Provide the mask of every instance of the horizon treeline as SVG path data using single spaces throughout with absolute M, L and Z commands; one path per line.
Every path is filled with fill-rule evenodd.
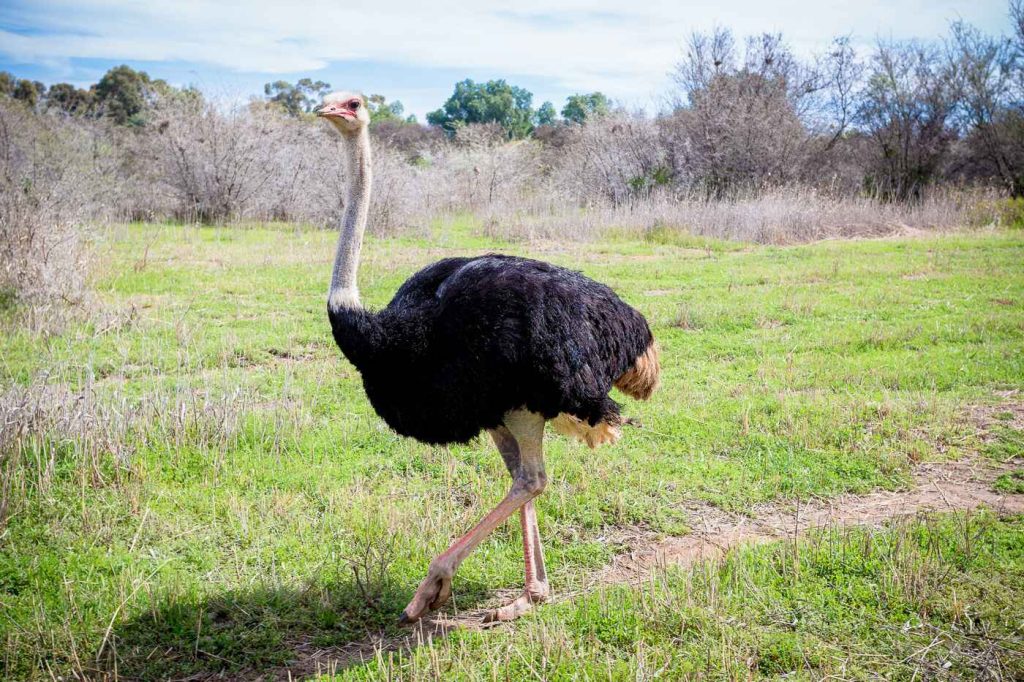
M 820 184 L 823 178 L 847 192 L 858 192 L 891 201 L 918 200 L 929 186 L 945 183 L 989 185 L 1016 197 L 1024 195 L 1024 11 L 1021 0 L 1009 3 L 1007 35 L 990 36 L 963 22 L 953 22 L 947 37 L 937 41 L 879 41 L 869 53 L 859 54 L 848 37 L 835 38 L 820 54 L 808 59 L 797 58 L 780 34 L 764 34 L 741 39 L 724 28 L 689 36 L 672 73 L 675 88 L 665 96 L 672 103 L 654 118 L 623 110 L 601 92 L 571 94 L 560 111 L 549 101 L 534 109 L 532 92 L 501 79 L 478 83 L 468 78 L 455 84 L 452 95 L 420 125 L 414 116 L 405 116 L 402 103 L 379 94 L 368 95 L 375 135 L 417 163 L 429 163 L 431 147 L 455 139 L 461 127 L 487 125 L 508 140 L 532 139 L 547 147 L 562 148 L 575 134 L 569 128 L 612 116 L 655 124 L 658 152 L 643 173 L 630 179 L 635 195 L 657 185 L 699 190 L 713 197 L 796 183 Z M 38 115 L 105 121 L 144 134 L 165 124 L 164 113 L 174 106 L 201 109 L 210 105 L 195 87 L 176 88 L 124 64 L 111 69 L 95 84 L 84 90 L 67 83 L 45 84 L 0 73 L 0 98 L 20 103 Z M 286 81 L 267 83 L 262 97 L 253 97 L 246 108 L 276 110 L 292 118 L 305 119 L 332 85 L 304 77 L 294 84 Z

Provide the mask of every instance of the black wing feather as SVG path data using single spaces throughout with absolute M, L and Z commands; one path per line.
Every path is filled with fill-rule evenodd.
M 642 315 L 622 301 L 611 289 L 576 272 L 536 260 L 500 255 L 489 255 L 476 258 L 451 258 L 440 261 L 412 275 L 382 312 L 340 311 L 331 316 L 337 342 L 361 372 L 368 396 L 378 413 L 398 432 L 431 443 L 465 442 L 482 430 L 498 426 L 507 411 L 524 407 L 550 418 L 560 413 L 569 413 L 591 423 L 618 416 L 618 406 L 608 395 L 615 380 L 627 371 L 652 342 L 652 334 Z M 356 332 L 376 339 L 374 348 L 345 337 Z M 345 347 L 360 347 L 352 354 Z

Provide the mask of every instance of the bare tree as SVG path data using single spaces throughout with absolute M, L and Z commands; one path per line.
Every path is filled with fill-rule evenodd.
M 737 55 L 734 36 L 730 30 L 717 27 L 709 34 L 696 32 L 691 35 L 684 49 L 683 59 L 677 64 L 672 76 L 683 98 L 677 97 L 676 107 L 686 106 L 686 98 L 691 93 L 707 89 L 716 78 L 735 69 Z
M 1024 58 L 1024 0 L 1011 0 L 1009 11 L 1011 20 L 1013 36 L 1013 40 L 1015 44 L 1015 48 L 1018 58 Z
M 731 32 L 717 28 L 712 34 L 693 34 L 673 76 L 682 96 L 678 98 L 676 111 L 663 123 L 664 137 L 674 174 L 680 181 L 701 187 L 716 197 L 738 188 L 757 188 L 786 183 L 796 177 L 802 160 L 810 150 L 810 138 L 804 119 L 810 117 L 815 107 L 814 97 L 825 85 L 816 68 L 799 63 L 777 34 L 766 34 L 748 39 L 741 56 Z
M 902 43 L 879 43 L 870 63 L 867 83 L 858 112 L 858 120 L 874 144 L 875 154 L 868 172 L 871 188 L 880 196 L 888 199 L 903 200 L 920 198 L 923 190 L 937 178 L 955 135 L 949 124 L 956 101 L 951 74 L 934 47 L 911 41 Z
M 824 109 L 827 119 L 827 124 L 831 130 L 825 149 L 831 149 L 850 128 L 853 123 L 858 103 L 859 89 L 863 81 L 864 66 L 858 59 L 848 37 L 834 38 L 831 48 L 822 61 L 822 71 L 825 84 L 826 98 Z
M 969 159 L 982 167 L 984 174 L 995 178 L 1014 196 L 1024 195 L 1024 113 L 1014 101 L 1014 77 L 1020 68 L 1012 40 L 989 36 L 962 22 L 956 22 L 947 49 L 957 102 L 954 112 L 954 119 L 965 138 Z

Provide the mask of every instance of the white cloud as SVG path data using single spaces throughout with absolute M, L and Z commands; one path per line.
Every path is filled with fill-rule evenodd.
M 237 72 L 261 74 L 315 72 L 335 61 L 365 60 L 423 67 L 457 68 L 470 66 L 500 74 L 544 77 L 566 91 L 599 89 L 626 101 L 647 100 L 661 91 L 684 38 L 692 31 L 723 24 L 742 34 L 780 30 L 802 52 L 823 46 L 831 36 L 851 33 L 868 40 L 880 35 L 933 37 L 945 31 L 950 20 L 961 17 L 978 23 L 988 30 L 998 30 L 1006 7 L 976 2 L 927 2 L 923 0 L 808 3 L 796 0 L 768 3 L 751 1 L 711 2 L 576 0 L 554 4 L 549 0 L 521 0 L 514 3 L 437 1 L 432 2 L 341 0 L 278 3 L 265 0 L 214 2 L 197 0 L 169 3 L 116 0 L 63 0 L 10 6 L 0 9 L 0 52 L 15 62 L 30 63 L 81 58 L 203 63 Z

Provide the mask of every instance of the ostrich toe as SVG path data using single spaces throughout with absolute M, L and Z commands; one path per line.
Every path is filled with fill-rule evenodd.
M 410 624 L 416 622 L 430 611 L 438 609 L 450 599 L 452 591 L 452 572 L 437 569 L 432 566 L 427 576 L 417 589 L 412 599 L 403 612 L 399 620 L 399 624 Z
M 526 588 L 522 594 L 510 603 L 489 612 L 483 617 L 483 624 L 489 624 L 510 621 L 516 619 L 532 609 L 535 604 L 546 601 L 549 595 L 549 590 L 547 584 L 538 584 L 537 586 Z

